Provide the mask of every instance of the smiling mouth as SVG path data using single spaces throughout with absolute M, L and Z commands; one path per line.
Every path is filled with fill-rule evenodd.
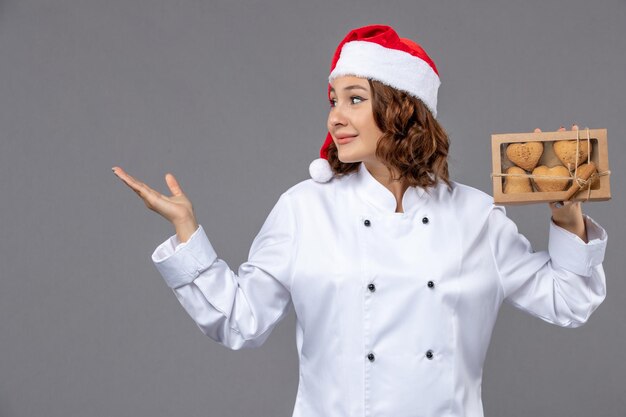
M 339 144 L 343 144 L 348 143 L 355 139 L 357 135 L 354 136 L 353 136 L 342 138 L 337 138 L 337 141 Z

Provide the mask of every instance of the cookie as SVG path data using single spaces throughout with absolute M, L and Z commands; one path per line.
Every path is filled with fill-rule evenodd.
M 567 187 L 571 179 L 556 179 L 535 177 L 533 180 L 538 191 L 543 192 L 564 191 Z M 571 172 L 564 166 L 558 165 L 550 168 L 544 165 L 542 165 L 535 168 L 532 172 L 533 175 L 550 177 L 548 176 L 569 177 Z
M 508 194 L 513 193 L 522 193 L 533 192 L 532 186 L 529 177 L 523 177 L 511 176 L 509 177 L 505 177 L 504 189 L 503 192 Z M 512 166 L 506 170 L 506 174 L 518 174 L 527 175 L 526 171 L 516 166 Z
M 584 162 L 586 162 L 589 155 L 589 148 L 586 140 L 581 140 L 579 143 L 579 147 L 578 158 L 576 158 L 576 146 L 577 148 L 576 140 L 569 141 L 554 141 L 553 146 L 554 152 L 565 167 L 572 171 L 579 165 Z
M 541 157 L 543 152 L 543 142 L 527 142 L 525 143 L 513 143 L 508 145 L 506 149 L 506 154 L 509 160 L 519 167 L 527 171 L 531 171 L 535 168 Z

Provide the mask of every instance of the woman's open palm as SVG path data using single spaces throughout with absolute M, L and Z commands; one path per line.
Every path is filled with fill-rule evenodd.
M 119 167 L 115 166 L 112 169 L 114 173 L 142 198 L 146 206 L 159 214 L 175 225 L 195 220 L 192 203 L 183 192 L 179 184 L 173 175 L 170 173 L 165 174 L 165 180 L 172 195 L 168 196 L 164 195 L 153 189 L 144 183 L 134 178 Z

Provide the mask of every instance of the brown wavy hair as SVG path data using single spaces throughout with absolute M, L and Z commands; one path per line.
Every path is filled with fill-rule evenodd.
M 440 179 L 451 189 L 447 160 L 449 148 L 449 139 L 447 133 L 420 99 L 375 80 L 368 79 L 372 96 L 372 106 L 374 119 L 378 127 L 383 133 L 377 144 L 376 157 L 386 165 L 392 178 L 396 180 L 405 178 L 410 186 L 417 186 L 427 189 L 436 185 Z M 327 157 L 334 174 L 339 177 L 357 171 L 360 162 L 344 163 L 339 160 L 336 144 L 332 141 L 328 149 Z M 393 169 L 399 173 L 399 177 L 393 178 Z

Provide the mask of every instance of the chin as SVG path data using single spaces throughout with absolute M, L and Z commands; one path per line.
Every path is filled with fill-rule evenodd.
M 351 163 L 360 162 L 360 160 L 358 157 L 342 154 L 340 151 L 338 154 L 338 159 L 343 163 Z

